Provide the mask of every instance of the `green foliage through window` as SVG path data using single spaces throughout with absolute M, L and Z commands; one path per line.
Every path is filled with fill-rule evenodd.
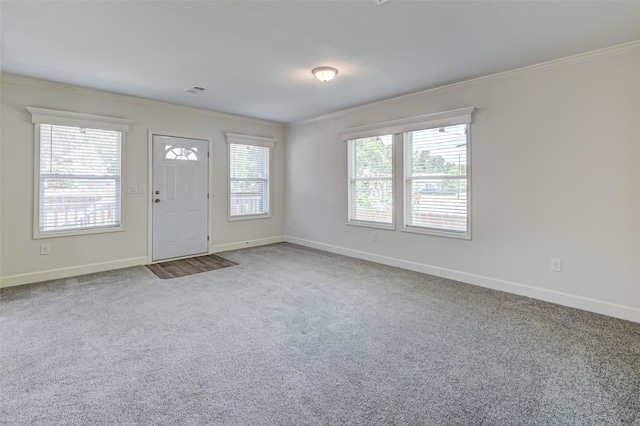
M 394 198 L 393 189 L 393 135 L 388 135 L 357 139 L 349 141 L 351 182 L 351 210 L 350 220 L 374 222 L 389 224 L 393 223 L 393 202 Z

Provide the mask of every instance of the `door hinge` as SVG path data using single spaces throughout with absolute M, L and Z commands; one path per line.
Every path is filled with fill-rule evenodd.
M 207 193 L 207 199 L 211 198 L 209 197 L 209 193 Z
M 209 234 L 207 237 L 207 241 L 209 241 Z

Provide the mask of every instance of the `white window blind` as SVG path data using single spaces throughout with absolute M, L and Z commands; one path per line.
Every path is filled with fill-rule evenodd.
M 404 145 L 405 195 L 405 227 L 409 228 L 439 231 L 464 235 L 468 234 L 468 188 L 468 130 L 467 123 L 407 132 L 403 134 Z
M 123 202 L 121 194 L 122 180 L 122 158 L 125 136 L 133 122 L 125 119 L 32 107 L 25 107 L 32 114 L 32 121 L 35 125 L 35 143 L 34 238 L 118 231 L 124 229 L 122 219 Z
M 393 177 L 393 135 L 385 135 L 348 140 L 349 160 L 349 222 L 369 222 L 384 225 L 392 225 L 394 208 Z
M 272 138 L 230 133 L 225 133 L 229 147 L 229 219 L 234 220 L 270 217 L 270 150 L 274 148 L 276 139 Z
M 348 128 L 341 131 L 342 139 L 348 143 L 348 167 L 349 193 L 348 224 L 395 229 L 394 211 L 400 211 L 403 218 L 403 231 L 465 239 L 471 239 L 470 142 L 469 132 L 474 106 L 459 109 Z M 403 181 L 403 197 L 394 197 L 394 177 Z M 403 157 L 401 162 L 394 163 L 394 154 Z
M 119 227 L 121 220 L 121 167 L 122 133 L 117 131 L 44 124 L 39 124 L 40 128 L 39 148 L 40 153 L 39 188 L 39 232 L 43 233 L 109 227 Z

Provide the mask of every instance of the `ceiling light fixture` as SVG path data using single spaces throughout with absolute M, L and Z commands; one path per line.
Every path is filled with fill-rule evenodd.
M 329 82 L 337 75 L 338 71 L 337 69 L 330 67 L 319 67 L 312 70 L 312 74 L 321 82 Z

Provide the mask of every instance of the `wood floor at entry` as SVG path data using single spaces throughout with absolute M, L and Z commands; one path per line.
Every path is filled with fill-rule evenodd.
M 159 135 L 153 135 L 153 160 L 152 237 L 152 257 L 153 261 L 208 253 L 208 150 L 209 142 L 205 140 Z

